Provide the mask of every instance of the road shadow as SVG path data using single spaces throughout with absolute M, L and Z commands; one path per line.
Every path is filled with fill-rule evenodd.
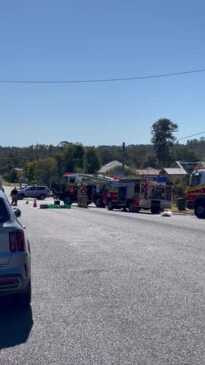
M 4 348 L 12 347 L 26 342 L 28 338 L 33 325 L 32 310 L 31 306 L 25 309 L 15 306 L 10 299 L 4 299 L 0 298 L 1 302 L 0 303 L 0 350 Z

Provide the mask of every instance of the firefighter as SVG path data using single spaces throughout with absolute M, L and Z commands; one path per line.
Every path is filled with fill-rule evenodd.
M 11 203 L 12 206 L 17 206 L 18 196 L 18 191 L 15 186 L 14 189 L 13 188 L 10 194 L 11 198 L 12 198 Z
M 146 199 L 147 198 L 148 188 L 148 181 L 146 177 L 145 176 L 142 182 L 142 193 L 144 193 L 144 198 Z

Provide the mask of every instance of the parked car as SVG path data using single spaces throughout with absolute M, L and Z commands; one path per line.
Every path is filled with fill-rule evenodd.
M 18 208 L 12 209 L 7 198 L 4 193 L 0 190 L 0 297 L 13 295 L 19 304 L 25 306 L 29 306 L 31 301 L 31 255 L 29 242 L 26 237 L 24 228 L 16 218 L 20 216 L 21 212 Z
M 49 189 L 47 186 L 43 186 L 33 185 L 32 186 L 28 186 L 24 188 L 18 190 L 18 199 L 29 198 L 27 197 L 35 198 L 40 200 L 44 200 L 49 194 Z

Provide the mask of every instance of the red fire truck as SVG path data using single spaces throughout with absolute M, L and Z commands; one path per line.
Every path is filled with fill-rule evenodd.
M 110 179 L 110 178 L 92 175 L 88 174 L 74 173 L 65 173 L 62 179 L 62 183 L 58 184 L 52 184 L 52 189 L 54 197 L 58 199 L 63 201 L 67 204 L 71 204 L 77 201 L 83 185 L 84 191 L 86 188 L 87 200 L 87 204 L 95 203 L 97 207 L 104 206 L 103 199 L 103 192 L 105 187 Z
M 119 209 L 127 210 L 131 212 L 137 212 L 142 209 L 151 210 L 152 214 L 157 214 L 166 208 L 171 208 L 171 184 L 168 182 L 164 182 L 150 181 L 146 179 L 135 179 L 137 178 L 129 179 L 123 178 L 121 179 L 112 181 L 108 184 L 107 193 L 104 202 L 107 206 L 108 210 Z
M 197 166 L 193 172 L 191 174 L 189 178 L 189 184 L 187 188 L 187 207 L 190 209 L 194 209 L 195 213 L 195 214 L 198 218 L 205 219 L 205 167 L 203 166 Z

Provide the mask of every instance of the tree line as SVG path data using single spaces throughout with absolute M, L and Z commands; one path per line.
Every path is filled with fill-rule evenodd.
M 43 183 L 48 185 L 55 180 L 60 180 L 64 172 L 81 172 L 93 174 L 97 172 L 101 166 L 113 160 L 117 160 L 123 162 L 132 169 L 139 169 L 149 167 L 157 168 L 174 166 L 175 160 L 192 161 L 205 160 L 205 138 L 191 140 L 184 144 L 180 144 L 176 139 L 175 134 L 178 130 L 178 124 L 166 118 L 157 120 L 152 126 L 151 131 L 151 143 L 142 145 L 128 145 L 123 148 L 120 146 L 84 146 L 80 143 L 73 143 L 66 141 L 60 142 L 57 146 L 51 145 L 39 144 L 26 147 L 0 147 L 0 175 L 9 182 L 16 182 L 20 179 L 30 183 Z M 24 170 L 19 173 L 18 170 Z

